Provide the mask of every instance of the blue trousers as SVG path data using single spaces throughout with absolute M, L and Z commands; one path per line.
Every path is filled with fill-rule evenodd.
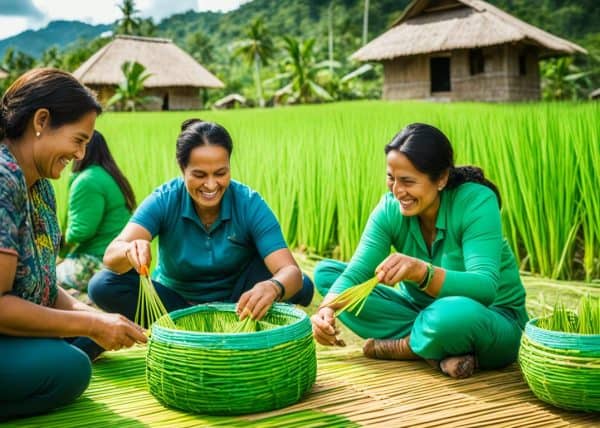
M 93 276 L 88 285 L 88 294 L 92 301 L 105 311 L 120 313 L 133 320 L 135 316 L 139 289 L 139 276 L 135 270 L 120 275 L 105 269 Z M 272 277 L 272 275 L 266 267 L 262 259 L 255 258 L 241 275 L 233 287 L 229 302 L 237 302 L 242 294 L 253 287 L 256 283 Z M 193 305 L 176 292 L 153 280 L 154 286 L 168 312 L 188 307 Z M 306 306 L 310 305 L 314 292 L 314 286 L 311 280 L 307 275 L 303 275 L 302 289 L 286 302 Z
M 62 339 L 54 338 L 40 338 L 5 336 L 0 334 L 0 421 L 12 418 L 33 415 L 47 412 L 57 407 L 65 405 L 73 401 L 83 393 L 88 386 L 91 378 L 91 367 L 90 360 L 83 351 Z
M 419 307 L 398 290 L 384 285 L 377 285 L 366 301 L 364 307 L 359 316 L 344 311 L 338 318 L 356 334 L 364 338 L 387 339 L 397 339 L 410 335 L 410 346 L 414 353 L 425 359 L 441 360 L 447 357 L 468 354 L 476 354 L 480 368 L 489 369 L 503 367 L 515 361 L 517 357 L 522 331 L 514 316 L 508 310 L 504 311 L 500 308 L 489 308 L 470 298 L 459 296 L 440 298 L 425 307 Z M 321 295 L 325 296 L 337 278 L 343 273 L 348 264 L 334 260 L 325 260 L 316 265 L 314 276 L 316 287 Z

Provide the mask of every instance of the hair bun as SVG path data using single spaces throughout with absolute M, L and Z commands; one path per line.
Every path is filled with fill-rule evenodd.
M 182 132 L 186 130 L 187 128 L 196 123 L 200 123 L 205 122 L 201 119 L 197 118 L 191 118 L 193 119 L 188 119 L 184 121 L 181 125 L 181 130 Z

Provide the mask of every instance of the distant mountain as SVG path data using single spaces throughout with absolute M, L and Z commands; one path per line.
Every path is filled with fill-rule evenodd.
M 37 58 L 48 48 L 55 45 L 62 50 L 72 43 L 79 39 L 92 40 L 104 32 L 112 30 L 112 24 L 108 24 L 92 25 L 77 21 L 52 21 L 45 28 L 38 30 L 28 30 L 17 35 L 1 40 L 0 41 L 0 60 L 9 47 L 13 47 L 30 55 Z

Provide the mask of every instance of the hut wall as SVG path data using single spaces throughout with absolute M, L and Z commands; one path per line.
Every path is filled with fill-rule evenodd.
M 540 80 L 537 48 L 518 45 L 501 45 L 483 48 L 484 68 L 483 73 L 471 74 L 470 57 L 470 49 L 463 49 L 450 52 L 402 57 L 391 60 L 383 61 L 384 69 L 384 77 L 383 98 L 388 100 L 411 99 L 425 99 L 459 101 L 476 101 L 499 102 L 535 100 L 540 98 Z M 451 60 L 450 70 L 451 92 L 431 93 L 430 64 L 430 57 L 450 56 Z M 522 75 L 524 66 L 526 73 Z
M 202 109 L 202 102 L 200 96 L 200 89 L 192 87 L 176 87 L 172 88 L 169 88 L 169 110 L 187 110 Z
M 168 97 L 168 110 L 185 110 L 202 109 L 202 103 L 199 94 L 199 88 L 187 87 L 168 87 L 166 88 L 147 88 L 142 93 L 143 96 L 150 97 L 146 103 L 138 109 L 141 111 L 158 111 L 162 110 L 166 94 Z M 96 92 L 99 100 L 105 106 L 108 101 L 115 93 L 115 87 L 104 85 L 87 85 Z
M 403 57 L 388 61 L 383 61 L 384 69 L 384 77 L 383 98 L 388 100 L 409 99 L 421 99 L 429 97 L 430 93 L 430 86 L 428 56 L 422 55 L 417 56 Z
M 539 51 L 538 47 L 519 45 L 506 45 L 506 63 L 507 75 L 508 97 L 510 101 L 520 101 L 539 100 L 541 97 L 540 78 L 539 63 Z M 523 64 L 519 63 L 523 60 Z
M 452 101 L 508 101 L 508 85 L 506 77 L 504 54 L 504 48 L 501 46 L 482 48 L 484 63 L 484 72 L 471 75 L 470 49 L 457 50 L 453 52 L 452 87 Z

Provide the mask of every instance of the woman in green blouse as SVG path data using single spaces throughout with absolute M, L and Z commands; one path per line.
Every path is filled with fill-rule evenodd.
M 371 215 L 352 260 L 348 264 L 326 259 L 315 268 L 315 286 L 325 298 L 318 312 L 312 318 L 315 340 L 324 345 L 335 345 L 338 341 L 333 307 L 326 306 L 334 297 L 349 287 L 363 282 L 377 274 L 380 283 L 368 298 L 365 307 L 359 316 L 345 312 L 338 318 L 359 336 L 367 339 L 363 351 L 366 357 L 403 360 L 423 358 L 450 376 L 460 378 L 469 377 L 475 368 L 496 368 L 508 365 L 516 360 L 522 330 L 527 320 L 524 290 L 513 253 L 502 235 L 500 212 L 500 197 L 496 186 L 485 178 L 481 169 L 474 167 L 454 167 L 452 146 L 442 132 L 431 126 L 417 123 L 406 126 L 385 148 L 387 163 L 387 184 L 389 189 Z
M 127 223 L 136 206 L 135 195 L 129 182 L 117 165 L 102 134 L 95 130 L 82 160 L 73 160 L 73 175 L 69 188 L 69 197 L 67 223 L 65 232 L 66 257 L 57 267 L 57 280 L 60 286 L 86 291 L 89 280 L 94 274 L 102 269 L 102 259 L 107 246 L 120 232 Z

